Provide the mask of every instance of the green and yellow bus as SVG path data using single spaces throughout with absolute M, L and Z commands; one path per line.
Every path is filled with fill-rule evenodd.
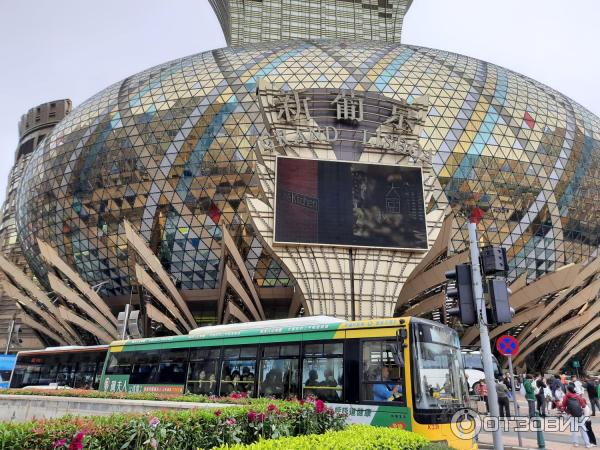
M 439 323 L 417 318 L 397 318 L 356 321 L 346 321 L 324 316 L 204 327 L 192 331 L 187 335 L 111 342 L 100 382 L 100 390 L 109 391 L 189 393 L 226 396 L 235 392 L 249 395 L 282 398 L 313 396 L 324 401 L 338 412 L 346 413 L 350 422 L 405 428 L 421 434 L 434 441 L 442 441 L 457 449 L 477 448 L 473 441 L 458 439 L 451 430 L 451 418 L 467 401 L 467 390 L 459 339 L 455 331 Z

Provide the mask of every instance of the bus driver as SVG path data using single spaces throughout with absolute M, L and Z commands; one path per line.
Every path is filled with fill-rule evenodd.
M 397 400 L 402 397 L 402 393 L 401 386 L 397 384 L 393 385 L 390 383 L 384 383 L 390 380 L 390 371 L 387 366 L 383 366 L 381 372 L 381 381 L 385 382 L 373 384 L 373 401 L 392 401 Z

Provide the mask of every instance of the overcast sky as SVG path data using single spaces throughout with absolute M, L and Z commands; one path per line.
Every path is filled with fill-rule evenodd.
M 70 98 L 76 106 L 110 84 L 154 65 L 179 57 L 226 46 L 219 25 L 206 0 L 0 0 L 0 150 L 0 201 L 4 200 L 7 175 L 12 165 L 17 141 L 17 123 L 21 115 L 37 104 L 61 98 Z M 564 0 L 414 0 L 404 25 L 403 42 L 447 50 L 493 62 L 531 77 L 562 92 L 600 115 L 600 90 L 598 84 L 600 29 L 600 0 L 573 0 L 567 4 Z

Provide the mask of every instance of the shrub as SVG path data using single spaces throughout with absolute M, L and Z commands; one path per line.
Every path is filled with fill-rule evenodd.
M 36 395 L 66 397 L 93 398 L 121 399 L 136 400 L 168 401 L 206 403 L 218 403 L 239 404 L 241 405 L 254 403 L 255 399 L 249 398 L 247 396 L 235 393 L 227 397 L 221 397 L 190 394 L 157 393 L 149 392 L 136 393 L 122 392 L 103 392 L 94 390 L 74 389 L 32 389 L 28 390 L 22 389 L 8 389 L 1 392 L 2 395 L 6 394 L 15 395 Z
M 248 444 L 261 439 L 296 436 L 314 432 L 321 433 L 330 430 L 340 430 L 344 425 L 344 416 L 335 414 L 329 407 L 317 412 L 323 405 L 310 402 L 288 402 L 263 399 L 246 406 L 234 406 L 221 409 L 197 409 L 177 412 L 169 411 L 155 412 L 151 414 L 119 414 L 103 417 L 69 417 L 20 423 L 0 423 L 0 449 L 72 449 L 76 450 L 161 449 L 185 449 L 208 448 L 229 444 Z
M 431 444 L 423 437 L 417 434 L 398 429 L 378 427 L 366 425 L 351 425 L 342 431 L 331 431 L 318 435 L 309 435 L 268 440 L 261 440 L 255 443 L 247 444 L 224 444 L 218 450 L 304 450 L 308 449 L 331 450 L 341 449 L 350 450 L 378 450 L 382 449 L 395 450 L 427 450 Z M 448 449 L 448 447 L 441 446 L 430 447 L 437 450 Z

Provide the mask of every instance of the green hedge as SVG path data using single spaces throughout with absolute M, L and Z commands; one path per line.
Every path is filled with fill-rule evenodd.
M 7 394 L 14 395 L 22 395 L 26 396 L 35 395 L 66 397 L 93 398 L 119 399 L 138 400 L 169 401 L 183 402 L 212 403 L 223 403 L 244 405 L 245 404 L 253 404 L 256 400 L 240 394 L 236 394 L 226 397 L 221 397 L 191 394 L 179 394 L 159 393 L 145 392 L 139 393 L 117 392 L 103 392 L 94 390 L 74 389 L 8 389 L 0 391 L 1 395 Z
M 440 450 L 448 447 L 430 444 L 428 440 L 417 434 L 398 429 L 377 427 L 366 425 L 352 425 L 342 431 L 329 431 L 320 435 L 309 435 L 267 440 L 260 440 L 259 442 L 246 445 L 241 444 L 235 445 L 222 445 L 218 450 L 335 450 L 339 449 L 350 450 L 427 450 L 428 448 Z
M 274 401 L 265 400 L 249 406 L 231 406 L 222 410 L 208 409 L 198 409 L 174 412 L 156 412 L 152 414 L 119 414 L 103 417 L 69 417 L 20 423 L 0 423 L 0 450 L 28 449 L 113 450 L 137 449 L 208 449 L 227 444 L 248 444 L 259 440 L 301 435 L 342 429 L 344 425 L 344 416 L 336 414 L 319 401 L 313 403 Z

